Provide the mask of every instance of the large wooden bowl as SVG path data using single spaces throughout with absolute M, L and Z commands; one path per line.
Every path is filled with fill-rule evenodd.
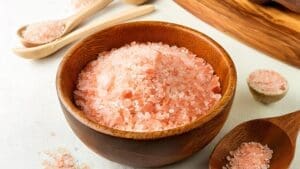
M 66 53 L 59 67 L 56 81 L 58 97 L 66 119 L 74 132 L 87 146 L 100 155 L 110 160 L 127 165 L 138 167 L 155 167 L 173 163 L 188 157 L 200 150 L 212 140 L 218 133 L 223 126 L 227 118 L 233 100 L 236 87 L 236 71 L 233 62 L 223 48 L 214 41 L 205 35 L 201 33 L 186 27 L 174 24 L 162 22 L 149 21 L 147 22 L 139 22 L 127 23 L 115 26 L 99 32 L 90 36 L 79 42 Z M 74 104 L 73 95 L 78 74 L 87 63 L 97 58 L 98 53 L 125 45 L 133 41 L 142 42 L 160 42 L 181 47 L 185 47 L 194 53 L 203 58 L 214 67 L 216 73 L 220 78 L 223 96 L 219 102 L 204 117 L 184 126 L 164 131 L 150 132 L 131 132 L 118 130 L 99 125 L 87 119 L 84 113 Z

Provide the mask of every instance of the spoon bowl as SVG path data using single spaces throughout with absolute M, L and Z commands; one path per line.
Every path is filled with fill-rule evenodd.
M 257 142 L 263 145 L 267 145 L 273 152 L 273 156 L 270 163 L 270 169 L 288 169 L 290 164 L 292 161 L 294 156 L 296 144 L 296 140 L 300 126 L 300 111 L 299 111 L 283 116 L 272 118 L 252 120 L 241 124 L 236 127 L 225 136 L 218 144 L 215 148 L 210 158 L 209 165 L 209 169 L 219 169 L 226 165 L 227 161 L 226 158 L 229 154 L 229 152 L 237 149 L 242 143 L 247 142 Z
M 23 33 L 26 29 L 28 25 L 27 25 L 20 27 L 17 31 L 17 35 L 19 38 L 19 39 L 24 46 L 27 47 L 32 47 L 40 45 L 43 45 L 41 44 L 33 43 L 33 42 L 26 40 L 23 38 Z

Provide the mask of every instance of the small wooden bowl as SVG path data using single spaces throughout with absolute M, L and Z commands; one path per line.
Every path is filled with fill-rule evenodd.
M 87 146 L 100 155 L 110 160 L 131 166 L 140 167 L 155 167 L 170 164 L 186 158 L 200 150 L 210 142 L 218 133 L 223 126 L 227 118 L 233 100 L 236 87 L 236 72 L 235 67 L 231 59 L 224 49 L 214 41 L 205 35 L 201 33 L 186 27 L 170 23 L 150 21 L 144 22 L 135 22 L 118 25 L 99 32 L 92 35 L 79 42 L 66 53 L 59 67 L 56 82 L 58 97 L 66 119 L 74 132 Z M 99 125 L 87 119 L 85 115 L 74 103 L 73 96 L 73 92 L 76 86 L 77 76 L 87 63 L 97 58 L 98 53 L 120 47 L 133 41 L 142 42 L 162 42 L 171 45 L 176 45 L 180 47 L 185 47 L 194 53 L 203 58 L 214 67 L 216 73 L 220 78 L 223 98 L 213 107 L 207 115 L 187 125 L 168 130 L 153 132 L 131 132 L 118 130 Z

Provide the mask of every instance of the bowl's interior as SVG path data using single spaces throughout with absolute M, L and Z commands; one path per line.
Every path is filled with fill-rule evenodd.
M 209 120 L 222 111 L 222 109 L 229 101 L 233 96 L 236 85 L 236 72 L 232 61 L 225 51 L 215 42 L 208 37 L 200 33 L 185 27 L 173 24 L 161 22 L 135 22 L 118 25 L 92 35 L 80 42 L 67 52 L 59 68 L 57 76 L 57 87 L 59 99 L 69 112 L 73 114 L 78 120 L 92 128 L 107 134 L 129 138 L 156 138 L 181 133 L 194 128 Z M 133 41 L 140 42 L 160 42 L 181 47 L 185 47 L 197 55 L 203 58 L 212 65 L 220 79 L 223 97 L 211 110 L 206 116 L 189 125 L 165 131 L 157 132 L 140 133 L 119 131 L 95 124 L 85 118 L 85 115 L 73 104 L 73 92 L 76 86 L 77 76 L 87 63 L 97 58 L 98 54 L 101 52 L 110 50 L 113 48 L 118 48 Z

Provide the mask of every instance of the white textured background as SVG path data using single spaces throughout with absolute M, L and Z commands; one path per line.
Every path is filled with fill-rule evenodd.
M 131 169 L 131 168 L 114 163 L 96 155 L 81 143 L 68 127 L 58 104 L 55 87 L 55 77 L 58 64 L 67 48 L 48 58 L 35 61 L 21 59 L 12 53 L 11 48 L 17 45 L 15 33 L 19 26 L 36 21 L 59 18 L 66 16 L 71 13 L 69 0 L 0 0 L 0 122 L 0 169 L 42 169 L 40 152 L 46 150 L 52 150 L 58 147 L 65 147 L 70 150 L 79 161 L 87 163 L 94 169 Z M 252 119 L 279 115 L 300 109 L 300 70 L 282 63 L 246 46 L 199 20 L 170 0 L 158 0 L 154 2 L 159 11 L 146 17 L 140 18 L 142 20 L 158 20 L 178 23 L 191 27 L 207 34 L 223 46 L 233 58 L 238 74 L 238 85 L 235 100 L 229 117 L 225 126 L 217 137 L 203 150 L 187 160 L 164 168 L 165 169 L 206 169 L 208 158 L 213 148 L 223 135 L 239 123 Z M 269 106 L 265 106 L 254 101 L 247 88 L 246 79 L 249 73 L 258 68 L 270 68 L 278 71 L 286 77 L 290 85 L 290 89 L 286 97 L 280 102 Z M 116 0 L 113 4 L 94 18 L 110 16 L 132 6 L 124 4 Z M 291 169 L 299 169 L 300 163 L 300 140 L 298 139 L 298 148 Z

